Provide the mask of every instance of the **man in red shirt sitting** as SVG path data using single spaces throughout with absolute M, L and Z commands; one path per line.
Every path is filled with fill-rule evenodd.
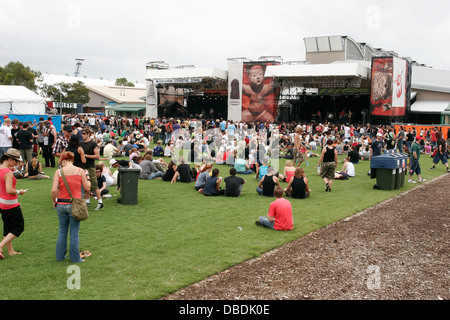
M 267 227 L 274 230 L 287 231 L 293 229 L 293 223 L 292 208 L 291 204 L 289 200 L 283 198 L 283 188 L 279 187 L 274 188 L 274 193 L 276 200 L 271 203 L 267 217 L 261 217 L 254 223 L 258 226 L 262 226 Z

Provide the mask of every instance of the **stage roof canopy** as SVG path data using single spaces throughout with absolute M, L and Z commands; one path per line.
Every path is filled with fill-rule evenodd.
M 265 76 L 273 78 L 284 85 L 295 85 L 299 86 L 328 88 L 335 87 L 365 87 L 370 86 L 370 80 L 371 68 L 370 63 L 363 61 L 354 61 L 350 62 L 337 62 L 329 64 L 304 64 L 272 66 L 268 66 L 266 70 Z
M 223 89 L 227 89 L 227 82 L 228 72 L 217 68 L 181 68 L 179 69 L 176 68 L 172 69 L 165 69 L 161 70 L 157 69 L 147 69 L 146 80 L 152 80 L 157 87 L 167 85 L 183 88 L 191 88 L 195 90 L 207 90 L 214 89 L 218 90 Z
M 187 84 L 191 83 L 200 82 L 204 79 L 214 79 L 226 81 L 227 80 L 228 72 L 220 69 L 214 68 L 185 68 L 183 69 L 173 69 L 159 70 L 153 69 L 147 70 L 146 79 L 149 80 L 153 80 L 157 84 Z

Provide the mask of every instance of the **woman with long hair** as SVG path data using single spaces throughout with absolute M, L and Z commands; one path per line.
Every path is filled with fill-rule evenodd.
M 198 175 L 194 186 L 197 191 L 204 188 L 208 179 L 210 176 L 211 171 L 213 167 L 213 165 L 211 164 L 205 164 Z
M 70 200 L 70 195 L 67 189 L 61 174 L 63 172 L 73 197 L 74 198 L 82 199 L 81 186 L 86 190 L 90 190 L 91 181 L 88 179 L 84 170 L 73 165 L 74 155 L 72 152 L 64 151 L 61 156 L 60 161 L 61 169 L 56 170 L 54 177 L 51 193 L 54 207 L 56 207 L 59 220 L 59 232 L 56 247 L 56 260 L 59 261 L 66 259 L 67 247 L 67 237 L 70 231 L 70 258 L 73 263 L 82 262 L 79 250 L 79 235 L 80 221 L 73 218 L 71 213 L 72 207 Z
M 285 165 L 282 177 L 280 177 L 281 180 L 285 182 L 289 182 L 294 175 L 296 168 L 293 164 L 291 160 L 287 160 L 285 164 Z
M 37 154 L 33 152 L 32 155 L 32 160 L 27 162 L 25 168 L 25 173 L 24 177 L 26 177 L 31 180 L 47 179 L 51 178 L 43 173 L 42 170 L 42 165 L 38 160 L 38 156 Z
M 219 175 L 219 169 L 215 168 L 212 172 L 211 176 L 208 179 L 206 183 L 204 188 L 198 191 L 202 190 L 204 191 L 200 193 L 202 193 L 206 196 L 214 196 L 223 195 L 225 194 L 225 190 L 220 188 L 220 185 L 222 181 L 222 179 Z
M 168 167 L 162 178 L 163 181 L 168 181 L 168 182 L 172 181 L 173 178 L 175 174 L 177 167 L 176 163 L 172 160 L 168 165 Z
M 302 167 L 298 167 L 295 171 L 294 176 L 291 177 L 289 181 L 288 185 L 285 191 L 286 195 L 293 198 L 304 199 L 310 196 L 311 191 L 308 184 L 308 179 L 307 179 L 303 168 Z
M 17 165 L 21 158 L 19 150 L 11 147 L 0 159 L 0 214 L 1 212 L 4 228 L 3 239 L 0 243 L 0 259 L 4 259 L 3 248 L 6 246 L 8 250 L 8 254 L 11 256 L 22 253 L 21 252 L 17 252 L 13 249 L 12 240 L 20 236 L 24 230 L 24 220 L 17 195 L 22 195 L 28 190 L 16 190 L 16 184 L 17 180 L 14 176 L 11 168 Z
M 86 159 L 84 151 L 84 149 L 80 147 L 79 142 L 79 138 L 77 134 L 72 134 L 69 140 L 68 145 L 64 151 L 68 151 L 73 153 L 74 157 L 73 165 L 77 167 L 78 167 L 82 168 L 85 163 L 86 163 Z

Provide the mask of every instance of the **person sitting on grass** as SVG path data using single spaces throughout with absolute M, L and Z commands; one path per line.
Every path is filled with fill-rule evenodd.
M 242 192 L 243 186 L 246 182 L 243 178 L 236 176 L 237 172 L 236 168 L 231 168 L 229 172 L 230 176 L 226 177 L 224 180 L 226 184 L 225 193 L 226 196 L 231 197 L 236 197 L 240 196 L 241 192 Z
M 308 198 L 311 192 L 311 191 L 308 184 L 308 179 L 307 179 L 303 168 L 301 167 L 297 167 L 294 174 L 290 179 L 287 187 L 285 191 L 286 195 L 293 198 L 302 199 Z
M 213 196 L 224 195 L 225 191 L 225 190 L 220 188 L 220 185 L 222 181 L 222 179 L 219 175 L 219 169 L 215 168 L 216 169 L 213 169 L 211 177 L 209 177 L 204 188 L 199 190 L 199 192 L 204 194 L 206 196 Z
M 284 168 L 282 181 L 285 182 L 289 182 L 294 175 L 296 168 L 293 164 L 291 160 L 287 160 Z
M 172 160 L 168 165 L 168 167 L 163 176 L 162 175 L 162 180 L 170 182 L 172 180 L 176 170 L 177 166 L 175 162 L 175 161 Z
M 197 179 L 194 186 L 197 191 L 199 191 L 205 187 L 206 183 L 210 176 L 213 166 L 212 164 L 206 164 L 201 170 L 197 177 Z
M 107 187 L 106 183 L 106 179 L 104 175 L 102 174 L 103 168 L 101 165 L 97 164 L 96 167 L 96 177 L 101 197 L 102 197 L 108 194 L 109 193 L 109 189 Z M 110 197 L 110 195 L 107 196 Z
M 351 162 L 349 158 L 345 158 L 343 167 L 341 171 L 335 172 L 335 174 L 334 178 L 338 180 L 346 180 L 350 177 L 355 177 L 355 167 L 353 163 Z
M 293 229 L 293 223 L 292 206 L 289 200 L 283 198 L 283 188 L 279 187 L 274 189 L 274 194 L 277 199 L 270 204 L 269 211 L 266 218 L 262 216 L 254 223 L 258 226 L 266 227 L 273 230 L 288 231 Z
M 189 164 L 187 164 L 185 158 L 183 157 L 179 157 L 177 163 L 177 167 L 174 175 L 171 181 L 171 183 L 181 182 L 184 183 L 191 183 L 192 181 L 191 170 Z
M 157 144 L 153 149 L 153 155 L 156 157 L 160 157 L 164 156 L 164 150 L 161 145 L 163 141 L 159 140 L 158 139 Z
M 38 160 L 38 156 L 36 153 L 32 153 L 32 160 L 27 162 L 25 167 L 25 171 L 24 178 L 27 178 L 31 180 L 50 179 L 50 177 L 46 175 L 42 172 L 42 166 L 40 162 Z
M 276 186 L 280 187 L 279 178 L 275 176 L 273 167 L 269 166 L 267 169 L 267 172 L 259 182 L 257 187 L 256 190 L 260 195 L 273 197 L 271 196 L 275 195 L 273 193 L 275 186 Z
M 150 154 L 146 154 L 143 158 L 143 156 L 138 156 L 137 159 L 139 165 L 142 169 L 139 175 L 139 179 L 149 180 L 156 179 L 161 179 L 164 174 L 164 172 L 157 169 L 152 160 L 152 156 Z
M 250 168 L 250 167 L 245 159 L 244 160 L 245 155 L 242 153 L 240 154 L 239 154 L 234 163 L 234 167 L 236 170 L 238 174 L 252 174 L 253 171 Z

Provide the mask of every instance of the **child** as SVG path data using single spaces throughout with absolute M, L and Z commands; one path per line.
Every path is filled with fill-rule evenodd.
M 154 148 L 153 151 L 153 155 L 156 157 L 160 157 L 164 155 L 164 151 L 161 145 L 162 143 L 162 141 L 160 140 L 158 140 L 157 144 Z
M 431 154 L 431 150 L 432 150 L 431 146 L 429 142 L 426 142 L 425 146 L 424 147 L 425 152 L 428 156 L 429 155 Z
M 99 190 L 100 190 L 101 197 L 102 197 L 108 194 L 109 192 L 106 185 L 106 180 L 102 173 L 103 168 L 102 166 L 97 164 L 96 167 L 96 176 Z

